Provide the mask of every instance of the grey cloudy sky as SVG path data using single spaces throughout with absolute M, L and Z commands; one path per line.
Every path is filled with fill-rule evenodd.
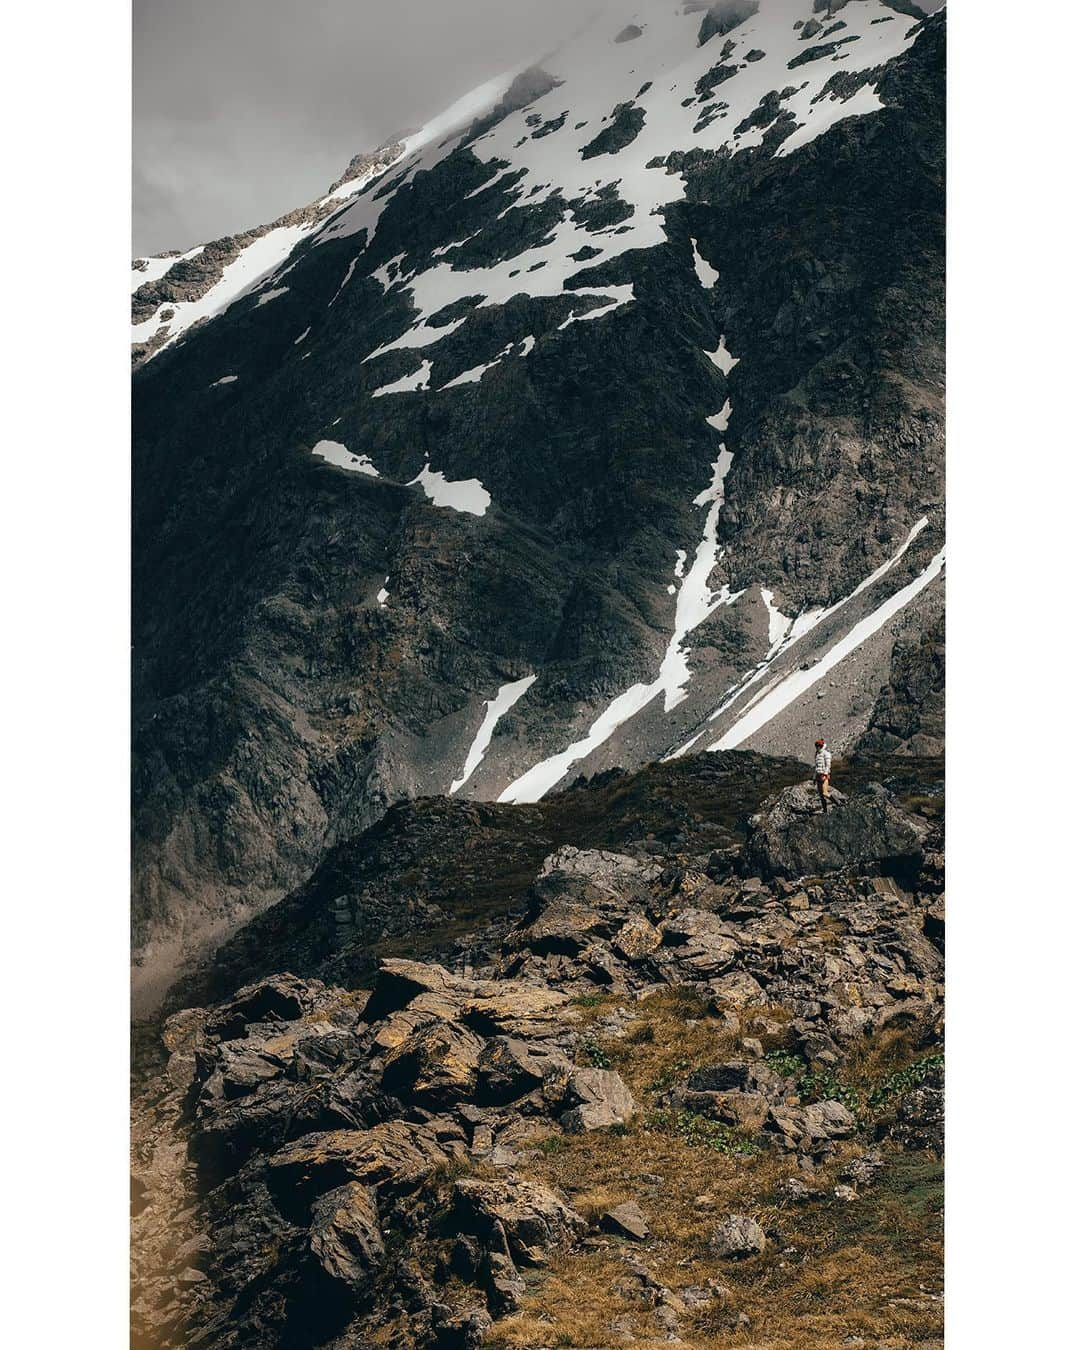
M 592 0 L 134 0 L 134 253 L 140 255 L 189 246 L 270 220 L 320 194 L 354 155 L 423 120 L 503 68 L 544 53 L 593 9 Z

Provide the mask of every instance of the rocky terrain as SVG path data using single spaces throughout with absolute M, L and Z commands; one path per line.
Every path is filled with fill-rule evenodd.
M 140 1013 L 157 1006 L 179 974 L 308 879 L 334 850 L 413 797 L 533 804 L 577 778 L 693 752 L 747 748 L 800 758 L 819 729 L 839 752 L 941 753 L 939 625 L 943 606 L 943 399 L 944 15 L 925 20 L 904 0 L 722 0 L 610 5 L 565 47 L 466 96 L 442 116 L 353 164 L 325 198 L 261 231 L 135 265 L 133 665 L 135 997 Z
M 382 824 L 337 849 L 308 885 L 255 921 L 256 942 L 234 938 L 208 982 L 213 997 L 142 1029 L 136 1067 L 133 1132 L 134 1342 L 139 1347 L 605 1347 L 618 1346 L 941 1346 L 942 989 L 944 940 L 941 761 L 906 757 L 838 763 L 836 802 L 825 816 L 798 765 L 739 751 L 606 776 L 529 806 L 445 800 L 404 803 Z M 397 934 L 386 898 L 417 919 Z

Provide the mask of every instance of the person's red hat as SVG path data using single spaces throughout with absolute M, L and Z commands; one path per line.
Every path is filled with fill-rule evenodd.
M 825 743 L 824 739 L 819 738 L 815 742 L 815 747 L 822 747 Z

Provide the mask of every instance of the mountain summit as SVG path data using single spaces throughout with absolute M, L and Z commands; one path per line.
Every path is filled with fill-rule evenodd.
M 609 5 L 560 50 L 482 85 L 418 131 L 355 160 L 324 198 L 263 228 L 175 256 L 137 260 L 133 268 L 135 924 L 137 1006 L 155 1003 L 181 965 L 306 879 L 332 846 L 372 824 L 398 799 L 445 794 L 525 805 L 607 768 L 736 748 L 804 756 L 820 730 L 839 754 L 862 743 L 897 754 L 941 749 L 940 640 L 943 599 L 944 14 L 922 19 L 908 0 L 660 0 Z

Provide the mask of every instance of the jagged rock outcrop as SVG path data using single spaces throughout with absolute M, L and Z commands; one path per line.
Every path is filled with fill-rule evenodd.
M 923 861 L 923 829 L 899 810 L 884 787 L 876 783 L 849 795 L 834 789 L 826 812 L 813 784 L 800 784 L 787 788 L 765 804 L 750 823 L 750 833 L 745 846 L 745 864 L 755 875 L 794 877 L 812 876 L 850 866 L 877 864 L 888 874 L 916 875 Z
M 872 1189 L 905 1149 L 925 1157 L 941 1152 L 941 949 L 927 934 L 927 916 L 940 910 L 939 826 L 913 822 L 887 797 L 886 836 L 869 854 L 884 856 L 901 820 L 925 845 L 924 865 L 907 889 L 854 859 L 803 882 L 746 871 L 752 851 L 689 853 L 655 838 L 634 853 L 564 844 L 537 864 L 529 901 L 516 920 L 478 932 L 451 963 L 384 957 L 369 991 L 279 972 L 246 985 L 212 1008 L 177 1011 L 161 1030 L 164 1058 L 137 1095 L 133 1161 L 136 1344 L 145 1347 L 291 1345 L 298 1335 L 343 1348 L 392 1332 L 403 1347 L 475 1345 L 507 1315 L 522 1316 L 556 1253 L 562 1280 L 573 1280 L 573 1261 L 632 1244 L 646 1262 L 629 1264 L 614 1293 L 674 1335 L 723 1304 L 721 1273 L 770 1258 L 787 1240 L 773 1229 Z M 685 1286 L 671 1289 L 647 1265 L 666 1182 L 654 1174 L 658 1138 L 738 1157 L 745 1167 L 758 1155 L 790 1161 L 778 1220 L 700 1196 L 700 1231 Z M 613 1135 L 624 1176 L 641 1179 L 638 1191 L 591 1202 L 589 1175 L 552 1172 L 561 1153 Z M 872 1060 L 877 1045 L 889 1046 L 889 1075 L 857 1090 L 848 1068 Z M 802 822 L 803 846 L 830 847 L 831 818 L 813 813 Z M 635 1063 L 664 1033 L 673 1035 L 669 1058 Z M 670 1034 L 651 1009 L 682 1009 Z M 746 826 L 753 838 L 775 800 Z

